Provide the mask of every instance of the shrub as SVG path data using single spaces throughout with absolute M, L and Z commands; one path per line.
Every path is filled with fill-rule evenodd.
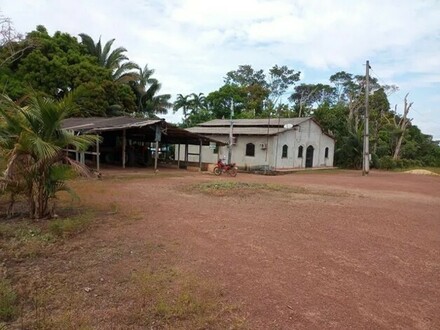
M 420 167 L 425 166 L 423 162 L 419 160 L 407 159 L 394 159 L 390 156 L 385 156 L 379 159 L 379 167 L 382 169 L 388 169 L 386 170 L 395 169 L 401 169 L 413 167 Z
M 381 158 L 380 157 L 379 163 L 379 167 L 382 169 L 392 169 L 396 168 L 396 164 L 392 157 L 390 156 L 385 156 Z

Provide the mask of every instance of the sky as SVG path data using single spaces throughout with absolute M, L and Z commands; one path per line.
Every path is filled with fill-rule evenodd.
M 105 41 L 115 38 L 114 46 L 123 46 L 128 50 L 127 56 L 142 67 L 146 64 L 155 70 L 155 76 L 162 84 L 162 92 L 171 94 L 210 93 L 223 85 L 223 79 L 228 71 L 237 69 L 239 65 L 250 64 L 253 68 L 267 71 L 274 65 L 284 65 L 301 72 L 301 83 L 327 83 L 330 76 L 340 70 L 360 75 L 365 73 L 365 61 L 370 60 L 371 74 L 383 84 L 396 84 L 400 90 L 389 97 L 392 108 L 397 104 L 397 112 L 402 113 L 404 96 L 409 93 L 408 100 L 414 103 L 409 116 L 424 133 L 433 135 L 435 140 L 440 140 L 440 0 L 335 0 L 331 1 L 307 0 L 224 0 L 220 1 L 200 0 L 130 0 L 118 1 L 84 0 L 66 1 L 44 0 L 0 0 L 0 10 L 3 15 L 11 18 L 16 29 L 22 33 L 30 32 L 38 25 L 44 25 L 52 35 L 56 31 L 67 32 L 76 36 L 80 33 L 86 33 L 96 40 L 100 37 Z M 181 121 L 181 113 L 171 111 L 165 118 L 171 122 Z

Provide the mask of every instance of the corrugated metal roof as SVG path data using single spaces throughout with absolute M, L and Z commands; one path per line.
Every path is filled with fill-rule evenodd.
M 233 126 L 233 135 L 274 135 L 286 131 L 286 129 L 282 127 L 270 127 L 269 129 L 266 127 L 239 127 Z M 187 131 L 198 134 L 225 135 L 229 135 L 230 131 L 229 125 L 228 127 L 200 127 L 196 127 L 188 128 Z
M 122 117 L 99 117 L 77 118 L 70 118 L 63 120 L 62 124 L 62 128 L 70 130 L 79 131 L 96 132 L 122 129 L 136 127 L 142 127 L 152 125 L 162 121 L 157 119 L 152 120 L 148 119 L 137 118 L 121 116 Z
M 287 124 L 291 124 L 295 126 L 300 124 L 312 118 L 313 117 L 300 117 L 298 118 L 270 118 L 270 121 L 268 118 L 264 119 L 233 119 L 234 126 L 266 126 L 264 127 L 271 126 L 283 126 Z M 205 127 L 206 126 L 214 127 L 219 126 L 228 126 L 229 128 L 230 123 L 230 119 L 215 119 L 204 123 L 198 124 L 199 128 L 201 126 Z
M 223 141 L 214 139 L 185 130 L 168 123 L 163 120 L 153 120 L 129 117 L 89 117 L 87 118 L 70 118 L 63 120 L 61 126 L 65 129 L 72 130 L 76 132 L 87 133 L 102 133 L 112 131 L 119 131 L 125 129 L 132 129 L 130 130 L 142 129 L 145 127 L 160 124 L 162 132 L 161 142 L 172 144 L 178 144 L 185 143 L 198 145 L 201 142 L 206 145 L 212 142 L 223 144 L 225 143 Z M 154 130 L 143 130 L 144 138 L 154 142 Z

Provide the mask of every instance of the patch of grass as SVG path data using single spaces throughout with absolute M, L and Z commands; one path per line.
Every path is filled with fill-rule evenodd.
M 17 295 L 13 289 L 9 281 L 0 278 L 0 321 L 5 322 L 11 321 L 11 320 L 15 319 L 18 314 L 18 302 Z M 0 325 L 1 327 L 1 322 Z
M 176 172 L 171 173 L 167 171 L 160 171 L 156 172 L 146 169 L 145 172 L 137 172 L 129 173 L 131 172 L 104 174 L 101 179 L 104 181 L 114 180 L 115 181 L 126 181 L 143 179 L 156 178 L 161 177 L 159 178 L 183 177 L 184 174 Z
M 148 327 L 163 328 L 202 329 L 241 329 L 245 328 L 245 319 L 239 316 L 239 312 L 238 308 L 227 304 L 223 301 L 223 293 L 205 282 L 200 281 L 191 276 L 172 269 L 165 269 L 154 272 L 147 271 L 134 275 L 134 280 L 139 296 L 140 305 L 136 316 L 137 320 L 136 323 L 140 323 Z
M 240 193 L 245 194 L 250 194 L 259 192 L 264 191 L 287 191 L 299 193 L 305 193 L 305 188 L 301 187 L 290 187 L 276 184 L 256 183 L 251 183 L 235 181 L 215 181 L 213 182 L 208 182 L 191 185 L 189 188 L 189 190 L 208 194 L 218 196 L 225 196 L 234 193 L 235 196 Z
M 91 213 L 86 213 L 68 218 L 62 218 L 33 222 L 29 220 L 11 220 L 0 223 L 0 245 L 1 251 L 0 256 L 16 258 L 35 258 L 41 256 L 47 246 L 54 243 L 58 240 L 78 234 L 86 230 L 90 227 L 93 218 Z
M 44 247 L 55 240 L 54 236 L 46 232 L 41 228 L 35 224 L 33 224 L 28 221 L 9 221 L 4 223 L 0 223 L 0 245 L 2 254 L 6 257 L 7 256 L 17 258 L 33 258 L 40 256 Z
M 56 237 L 60 237 L 64 238 L 72 236 L 80 233 L 85 231 L 90 227 L 92 218 L 90 213 L 85 213 L 74 217 L 53 219 L 49 221 L 48 226 L 48 230 L 50 234 Z
M 350 195 L 346 192 L 341 192 L 321 190 L 314 190 L 299 186 L 291 186 L 267 183 L 251 183 L 235 181 L 216 181 L 212 182 L 206 182 L 192 185 L 183 189 L 190 192 L 198 192 L 215 196 L 228 196 L 241 197 L 259 193 L 269 192 L 273 192 L 275 193 L 280 192 L 287 196 L 287 194 L 320 195 L 318 196 L 346 197 Z

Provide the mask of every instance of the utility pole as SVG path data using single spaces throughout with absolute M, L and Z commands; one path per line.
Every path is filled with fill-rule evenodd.
M 369 174 L 369 164 L 370 160 L 369 143 L 369 71 L 370 67 L 368 59 L 366 62 L 366 76 L 365 99 L 365 109 L 364 126 L 363 161 L 363 170 L 362 175 L 365 176 Z
M 233 136 L 233 124 L 234 108 L 234 104 L 232 99 L 231 101 L 231 105 L 230 122 L 230 128 L 229 137 L 228 156 L 228 164 L 231 164 L 232 160 L 232 154 Z

